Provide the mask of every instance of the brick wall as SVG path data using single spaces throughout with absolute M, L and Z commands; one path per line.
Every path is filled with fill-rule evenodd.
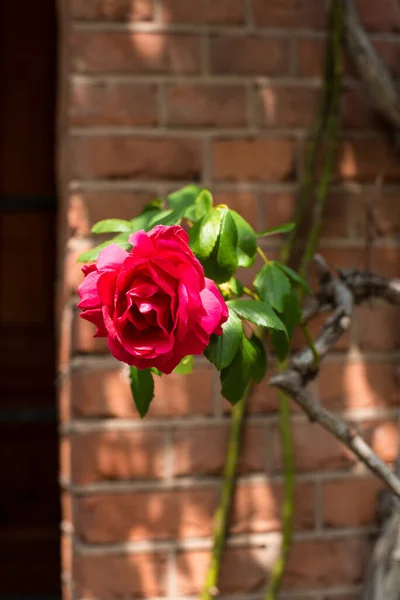
M 321 0 L 63 0 L 61 14 L 60 184 L 64 198 L 60 226 L 61 265 L 60 270 L 61 341 L 60 362 L 61 475 L 63 506 L 63 579 L 66 598 L 110 600 L 120 597 L 157 598 L 197 597 L 208 559 L 213 513 L 217 503 L 229 422 L 229 407 L 220 397 L 217 376 L 201 358 L 191 376 L 156 379 L 157 395 L 148 417 L 141 423 L 133 409 L 128 386 L 102 340 L 93 340 L 93 327 L 76 317 L 74 293 L 82 277 L 75 257 L 88 246 L 90 226 L 101 217 L 132 217 L 148 200 L 193 181 L 209 186 L 218 200 L 239 209 L 258 228 L 275 225 L 291 218 L 304 160 L 304 147 L 320 92 L 322 60 L 325 36 L 325 3 Z M 375 523 L 376 495 L 380 485 L 340 445 L 296 410 L 292 411 L 297 472 L 295 540 L 281 597 L 302 600 L 355 600 L 358 596 Z M 336 171 L 322 234 L 321 251 L 333 266 L 361 266 L 365 265 L 366 204 L 372 202 L 379 236 L 372 254 L 372 268 L 386 275 L 399 275 L 397 238 L 400 230 L 400 164 L 377 117 L 373 113 L 350 65 L 346 65 L 341 114 L 342 132 Z M 281 458 L 275 396 L 263 382 L 253 392 L 240 466 L 240 473 L 220 589 L 234 599 L 258 599 L 278 547 L 282 489 Z M 313 390 L 323 404 L 354 421 L 380 456 L 391 462 L 396 456 L 398 387 L 395 376 L 400 340 L 397 314 L 389 307 L 361 307 L 350 333 L 328 360 Z M 375 43 L 394 73 L 400 73 L 400 12 L 396 0 L 358 0 L 358 5 Z

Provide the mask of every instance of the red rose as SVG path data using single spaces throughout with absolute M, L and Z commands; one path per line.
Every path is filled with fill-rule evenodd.
M 115 358 L 140 369 L 155 367 L 168 375 L 185 356 L 202 353 L 209 342 L 211 334 L 222 334 L 221 325 L 228 319 L 228 309 L 214 282 L 204 276 L 203 268 L 188 246 L 188 234 L 179 226 L 157 226 L 149 234 L 142 231 L 132 234 L 129 241 L 134 246 L 129 253 L 114 244 L 102 250 L 96 263 L 83 267 L 85 278 L 79 287 L 81 316 L 97 326 L 95 337 L 107 337 L 110 350 Z

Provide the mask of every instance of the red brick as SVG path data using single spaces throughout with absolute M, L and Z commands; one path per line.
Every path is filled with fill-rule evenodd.
M 391 142 L 381 139 L 374 139 L 372 138 L 367 140 L 363 139 L 356 139 L 344 141 L 340 144 L 339 148 L 336 175 L 336 178 L 345 181 L 375 181 L 377 177 L 382 177 L 385 182 L 400 180 L 400 162 Z
M 94 178 L 113 179 L 177 179 L 198 180 L 201 174 L 202 166 L 201 146 L 199 142 L 183 138 L 173 138 L 167 139 L 127 137 L 97 137 L 77 137 L 71 140 L 70 149 L 70 155 L 73 159 L 71 176 L 86 179 Z
M 184 490 L 148 492 L 137 492 L 133 494 L 124 494 L 93 496 L 75 499 L 76 528 L 77 534 L 85 541 L 91 543 L 106 543 L 125 540 L 136 541 L 146 539 L 170 539 L 209 536 L 212 531 L 213 520 L 219 497 L 219 487 Z M 279 530 L 280 526 L 282 498 L 282 486 L 269 486 L 265 484 L 238 484 L 230 524 L 230 530 L 233 534 L 260 533 Z M 313 487 L 307 484 L 298 486 L 296 493 L 296 508 L 295 527 L 302 530 L 312 528 L 314 523 L 314 496 Z
M 341 411 L 362 408 L 386 407 L 397 406 L 398 402 L 398 386 L 396 374 L 397 364 L 377 362 L 366 363 L 362 362 L 349 362 L 345 363 L 333 362 L 326 362 L 321 369 L 319 377 L 319 386 L 321 402 L 330 410 L 337 410 Z
M 65 482 L 69 482 L 71 478 L 71 445 L 69 437 L 60 437 L 59 452 L 60 474 L 62 480 Z
M 117 192 L 105 191 L 90 191 L 86 192 L 78 192 L 74 193 L 69 197 L 67 217 L 69 226 L 71 231 L 71 235 L 84 236 L 90 234 L 91 229 L 94 224 L 99 221 L 110 217 L 125 219 L 131 219 L 138 215 L 144 205 L 156 198 L 156 192 L 146 191 L 121 191 Z
M 347 129 L 377 129 L 382 127 L 382 122 L 372 107 L 368 94 L 366 94 L 363 88 L 350 88 L 344 90 L 341 97 L 341 116 L 342 126 Z
M 129 385 L 120 368 L 110 369 L 94 369 L 71 373 L 71 403 L 74 416 L 81 417 L 137 418 L 137 413 L 133 403 Z M 159 378 L 155 378 L 155 397 L 150 408 L 147 418 L 163 416 L 192 416 L 197 414 L 208 415 L 212 413 L 212 393 L 211 368 L 200 368 L 194 370 L 191 374 L 184 376 L 173 374 Z
M 361 433 L 363 437 L 377 455 L 384 461 L 388 463 L 394 463 L 396 460 L 398 455 L 399 441 L 399 429 L 397 421 L 395 419 L 391 421 L 387 420 L 363 423 L 361 427 Z
M 356 538 L 352 539 L 318 540 L 295 542 L 292 548 L 284 581 L 284 588 L 296 589 L 342 586 L 361 583 L 364 572 L 366 554 L 368 550 L 367 543 L 363 540 Z
M 268 128 L 280 127 L 299 128 L 308 128 L 313 124 L 318 104 L 320 93 L 318 89 L 310 87 L 301 87 L 296 85 L 283 87 L 268 85 L 259 89 L 257 95 L 257 121 L 259 125 Z
M 261 533 L 280 529 L 281 525 L 283 498 L 283 489 L 281 485 L 254 484 L 250 485 L 239 484 L 236 489 L 232 515 L 230 522 L 230 533 L 235 534 L 252 533 Z M 315 522 L 315 492 L 313 484 L 297 484 L 295 492 L 295 510 L 294 525 L 296 530 L 304 530 L 313 529 Z
M 160 597 L 166 595 L 167 559 L 165 554 L 153 554 L 135 555 L 124 555 L 76 556 L 74 563 L 74 578 L 76 586 L 76 593 L 81 597 L 90 600 L 108 600 L 112 598 L 129 597 Z
M 109 350 L 106 338 L 94 338 L 95 330 L 95 326 L 87 321 L 79 317 L 77 313 L 74 315 L 73 330 L 73 353 L 84 354 L 109 354 Z M 67 284 L 69 284 L 72 289 L 76 289 L 81 280 L 80 270 L 81 266 L 76 264 L 76 259 L 80 252 L 79 252 L 72 258 L 71 262 L 74 268 L 70 269 Z
M 277 390 L 269 386 L 269 378 L 272 376 L 273 372 L 268 372 L 267 377 L 259 384 L 254 385 L 252 389 L 251 396 L 249 400 L 249 407 L 248 409 L 250 413 L 254 414 L 273 413 L 278 411 L 278 399 Z
M 157 540 L 209 536 L 212 530 L 213 517 L 218 501 L 218 488 L 214 486 L 205 488 L 170 491 L 144 492 L 108 494 L 75 498 L 74 505 L 76 534 L 86 543 L 106 543 L 122 541 L 138 541 L 152 539 Z
M 317 423 L 314 424 L 308 423 L 295 423 L 292 428 L 293 434 L 294 454 L 296 470 L 300 472 L 331 469 L 333 470 L 340 469 L 347 469 L 356 463 L 356 459 L 349 449 L 348 449 Z M 273 446 L 275 470 L 282 471 L 282 456 L 280 436 L 277 428 L 271 442 Z
M 323 483 L 322 494 L 323 516 L 324 526 L 328 528 L 333 527 L 360 527 L 374 524 L 377 504 L 377 498 L 378 490 L 382 488 L 382 484 L 376 479 L 372 478 L 356 478 L 349 480 L 343 480 L 327 482 Z
M 257 230 L 259 230 L 258 199 L 256 195 L 244 192 L 222 192 L 217 191 L 213 192 L 214 204 L 226 204 L 233 210 L 237 211 L 245 219 Z
M 162 477 L 164 468 L 164 434 L 160 432 L 149 431 L 113 431 L 72 436 L 71 444 L 72 482 L 80 484 L 92 483 L 96 481 L 113 480 L 156 479 Z
M 397 32 L 400 30 L 400 11 L 399 6 L 396 0 L 382 0 L 379 2 L 379 6 L 372 0 L 356 0 L 355 3 L 356 7 L 359 12 L 361 20 L 366 29 L 370 31 L 381 31 L 388 32 L 392 31 Z
M 381 56 L 393 77 L 399 77 L 400 71 L 400 64 L 399 60 L 400 56 L 400 45 L 398 41 L 380 40 L 378 41 L 374 41 L 373 44 L 375 48 Z
M 198 37 L 184 34 L 134 33 L 112 32 L 76 32 L 70 37 L 71 70 L 81 73 L 90 73 L 109 72 L 114 73 L 191 74 L 198 73 L 200 69 L 200 41 Z
M 156 125 L 158 120 L 157 107 L 157 89 L 156 85 L 136 84 L 104 81 L 100 82 L 82 81 L 72 81 L 71 88 L 71 94 L 69 110 L 69 121 L 72 126 L 81 125 L 89 126 L 98 125 L 112 125 L 145 126 Z
M 146 21 L 151 19 L 153 14 L 153 0 L 71 0 L 70 5 L 71 16 L 76 19 L 82 20 L 115 21 Z
M 325 50 L 325 40 L 319 39 L 306 39 L 300 38 L 297 43 L 297 75 L 309 77 L 318 77 L 322 76 L 323 70 Z
M 167 124 L 177 126 L 212 127 L 242 127 L 246 125 L 246 91 L 244 86 L 232 85 L 197 84 L 193 85 L 183 84 L 168 86 L 166 93 L 167 111 Z
M 335 593 L 333 596 L 329 595 L 325 597 L 324 596 L 324 600 L 359 600 L 360 596 L 359 593 L 349 594 L 351 593 L 345 594 L 339 594 L 339 595 Z M 306 597 L 304 600 L 308 600 Z
M 310 29 L 326 27 L 326 9 L 324 3 L 319 0 L 269 0 L 267 3 L 262 0 L 252 0 L 254 14 L 257 25 L 271 27 L 304 28 Z
M 210 41 L 210 51 L 211 71 L 218 74 L 229 75 L 249 74 L 264 76 L 282 75 L 289 73 L 289 53 L 288 40 L 283 38 L 266 38 L 254 36 L 230 35 L 232 36 L 213 36 Z
M 292 180 L 296 172 L 295 159 L 295 144 L 289 139 L 268 139 L 262 138 L 251 140 L 244 139 L 226 140 L 217 140 L 213 142 L 212 153 L 212 160 L 214 176 L 216 180 L 237 181 L 241 180 L 260 181 L 283 181 Z
M 330 237 L 347 237 L 348 229 L 348 206 L 349 200 L 347 192 L 336 193 L 332 192 L 328 197 L 325 207 L 321 233 L 321 238 Z M 266 227 L 276 227 L 285 223 L 292 221 L 294 217 L 297 198 L 294 193 L 274 192 L 267 192 L 262 194 L 261 203 L 262 209 L 265 216 L 265 223 Z
M 266 576 L 264 555 L 263 549 L 243 547 L 245 548 L 227 548 L 223 555 L 218 589 L 223 594 L 243 593 L 262 589 L 265 583 Z M 189 596 L 198 594 L 204 585 L 204 580 L 209 561 L 209 553 L 204 551 L 192 551 L 188 552 L 179 552 L 177 556 L 177 582 L 179 595 Z
M 244 8 L 244 0 L 219 0 L 219 2 L 214 2 L 214 0 L 204 0 L 200 3 L 192 2 L 183 2 L 180 0 L 163 0 L 162 13 L 162 21 L 171 23 L 210 24 L 208 25 L 223 24 L 243 24 L 245 19 Z
M 372 350 L 376 351 L 391 350 L 400 348 L 400 332 L 398 326 L 398 308 L 394 306 L 387 306 L 383 305 L 371 307 L 364 305 L 359 308 L 357 312 L 357 321 L 358 341 L 359 345 L 362 350 Z
M 174 471 L 174 476 L 199 475 L 213 475 L 222 473 L 225 461 L 229 430 L 229 425 L 225 426 L 213 426 L 176 429 L 173 435 Z M 239 460 L 239 470 L 243 473 L 264 471 L 266 466 L 264 458 L 265 448 L 265 435 L 263 426 L 247 425 L 244 433 Z
M 368 211 L 371 209 L 377 238 L 387 238 L 400 236 L 400 196 L 398 191 L 380 187 L 377 191 L 364 190 L 355 196 L 350 206 L 352 227 L 356 236 L 365 239 L 368 231 Z
M 72 538 L 71 534 L 61 533 L 61 572 L 65 578 L 65 575 L 70 576 L 72 572 L 73 548 Z

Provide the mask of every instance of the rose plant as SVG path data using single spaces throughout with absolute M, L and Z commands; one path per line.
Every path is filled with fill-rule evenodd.
M 140 416 L 145 417 L 154 393 L 153 376 L 169 375 L 174 370 L 183 374 L 191 371 L 194 355 L 203 354 L 220 372 L 222 395 L 233 405 L 242 398 L 251 382 L 260 382 L 266 374 L 267 358 L 263 341 L 264 330 L 268 333 L 274 350 L 281 361 L 286 356 L 294 329 L 300 320 L 300 310 L 295 290 L 300 286 L 308 290 L 307 285 L 294 271 L 279 262 L 268 259 L 258 244 L 258 238 L 288 231 L 294 226 L 290 224 L 258 233 L 236 212 L 224 205 L 214 206 L 210 192 L 191 185 L 169 195 L 164 203 L 158 199 L 146 206 L 140 215 L 131 220 L 109 219 L 97 223 L 92 230 L 95 234 L 116 234 L 113 238 L 81 255 L 79 261 L 87 263 L 82 269 L 85 277 L 79 288 L 81 317 L 96 325 L 95 337 L 106 337 L 111 355 L 130 366 L 130 381 L 134 400 Z M 237 269 L 252 267 L 258 255 L 262 260 L 261 266 L 249 288 L 239 281 Z M 253 326 L 243 328 L 243 321 Z

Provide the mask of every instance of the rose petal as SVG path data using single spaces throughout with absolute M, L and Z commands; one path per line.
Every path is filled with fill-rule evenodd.
M 106 270 L 119 270 L 121 267 L 124 261 L 129 255 L 126 251 L 116 244 L 111 244 L 103 249 L 100 253 L 97 260 L 97 267 L 99 271 Z
M 152 257 L 155 253 L 155 248 L 150 236 L 143 230 L 134 233 L 129 236 L 129 242 L 133 246 L 130 252 L 131 255 L 137 257 Z
M 78 292 L 81 299 L 78 305 L 78 307 L 83 309 L 87 308 L 100 307 L 100 300 L 97 285 L 99 274 L 97 270 L 93 270 L 89 272 L 81 283 L 78 288 Z

